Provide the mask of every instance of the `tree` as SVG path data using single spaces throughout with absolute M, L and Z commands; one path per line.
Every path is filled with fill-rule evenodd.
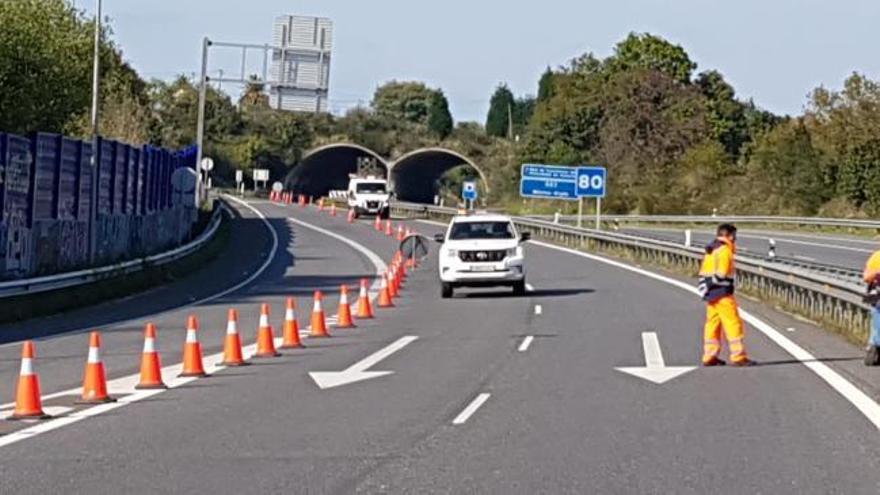
M 453 129 L 453 120 L 449 110 L 448 101 L 442 91 L 439 90 L 433 93 L 429 110 L 427 122 L 428 130 L 441 140 L 449 136 Z
M 153 119 L 152 142 L 172 148 L 189 146 L 195 142 L 198 110 L 198 89 L 182 75 L 170 83 L 155 80 L 151 83 L 148 92 L 150 97 Z M 209 86 L 206 94 L 205 121 L 205 134 L 209 140 L 215 140 L 238 132 L 242 126 L 241 116 L 227 95 Z
M 538 87 L 537 102 L 542 102 L 546 101 L 553 96 L 553 85 L 554 73 L 548 66 L 547 68 L 540 78 Z
M 662 72 L 668 75 L 674 80 L 684 84 L 689 83 L 693 72 L 697 66 L 689 57 L 685 50 L 681 46 L 670 43 L 662 38 L 646 33 L 641 34 L 631 33 L 626 39 L 616 45 L 614 55 L 605 62 L 615 72 L 642 68 Z
M 258 75 L 251 75 L 247 84 L 239 100 L 239 106 L 243 111 L 266 110 L 270 109 L 269 102 L 269 98 L 265 91 L 265 85 L 259 81 Z
M 427 87 L 423 82 L 402 82 L 392 81 L 381 86 L 375 91 L 371 106 L 378 115 L 411 123 L 425 125 L 427 122 L 430 105 L 435 91 Z
M 513 94 L 509 89 L 506 84 L 501 84 L 496 89 L 490 100 L 490 106 L 487 117 L 486 126 L 486 131 L 488 135 L 498 137 L 507 137 L 511 131 L 510 126 L 510 116 L 515 105 L 515 99 Z
M 0 130 L 24 134 L 34 131 L 59 132 L 75 115 L 88 107 L 91 99 L 92 41 L 90 23 L 84 22 L 65 0 L 17 0 L 13 1 L 0 1 L 0 92 Z
M 707 100 L 710 124 L 713 138 L 719 141 L 731 156 L 737 156 L 745 143 L 749 140 L 748 127 L 745 115 L 746 106 L 735 99 L 734 89 L 727 83 L 719 72 L 713 70 L 699 74 L 695 83 Z

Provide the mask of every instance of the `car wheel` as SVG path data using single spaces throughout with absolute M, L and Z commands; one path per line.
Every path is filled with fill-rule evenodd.
M 442 283 L 441 286 L 441 297 L 445 299 L 450 298 L 453 296 L 454 289 L 451 283 Z
M 513 291 L 515 295 L 520 296 L 525 295 L 526 291 L 526 285 L 525 280 L 522 281 L 514 283 L 513 287 Z

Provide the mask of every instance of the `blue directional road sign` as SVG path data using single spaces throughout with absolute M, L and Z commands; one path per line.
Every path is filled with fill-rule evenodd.
M 577 182 L 576 193 L 578 197 L 599 198 L 604 198 L 606 194 L 607 170 L 603 167 L 591 166 L 577 167 Z
M 478 194 L 477 189 L 477 185 L 475 181 L 465 181 L 462 186 L 462 198 L 469 201 L 476 201 Z
M 531 164 L 523 164 L 521 171 L 521 196 L 531 198 L 539 198 L 573 200 L 583 197 L 605 197 L 606 171 L 604 167 L 577 167 Z

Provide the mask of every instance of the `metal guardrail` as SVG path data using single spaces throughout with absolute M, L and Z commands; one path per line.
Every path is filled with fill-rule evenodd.
M 96 268 L 19 280 L 0 282 L 0 299 L 24 295 L 36 294 L 83 285 L 143 270 L 147 268 L 160 266 L 182 258 L 196 251 L 213 239 L 222 221 L 223 212 L 228 207 L 218 202 L 208 226 L 197 238 L 184 245 L 168 251 L 154 255 Z
M 809 227 L 836 227 L 845 228 L 876 229 L 880 230 L 880 221 L 874 220 L 811 217 L 760 216 L 716 215 L 623 215 L 603 214 L 602 222 L 637 223 L 671 223 L 694 224 L 706 223 L 715 224 L 725 222 L 744 224 L 795 225 Z M 569 222 L 577 222 L 577 215 L 560 215 L 560 221 Z M 530 215 L 529 218 L 552 219 L 554 215 Z
M 870 307 L 861 300 L 864 289 L 861 284 L 811 270 L 740 256 L 737 261 L 738 287 L 747 294 L 772 302 L 815 321 L 819 321 L 845 334 L 854 341 L 863 342 L 868 335 L 870 322 Z M 583 229 L 533 218 L 512 217 L 518 229 L 530 232 L 534 238 L 576 249 L 606 252 L 615 255 L 677 270 L 684 273 L 694 274 L 698 272 L 703 253 L 701 249 L 685 247 L 677 243 L 591 229 Z M 457 213 L 455 209 L 412 204 L 394 203 L 393 210 L 398 214 L 446 221 Z

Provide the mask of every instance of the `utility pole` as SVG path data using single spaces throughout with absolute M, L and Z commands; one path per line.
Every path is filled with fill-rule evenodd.
M 512 104 L 508 102 L 508 139 L 512 141 L 513 139 L 513 123 L 512 108 Z
M 102 0 L 96 0 L 96 6 L 94 34 L 93 69 L 91 119 L 92 141 L 92 151 L 90 163 L 91 169 L 91 178 L 89 220 L 89 255 L 90 263 L 95 264 L 97 253 L 97 216 L 99 179 L 98 175 L 99 169 L 98 161 L 99 147 L 99 110 L 100 88 L 100 49 L 102 30 L 101 22 L 102 12 Z
M 205 112 L 207 88 L 208 78 L 207 74 L 208 60 L 208 52 L 211 42 L 206 36 L 203 41 L 201 73 L 199 84 L 198 119 L 197 124 L 197 151 L 195 167 L 196 174 L 195 197 L 195 207 L 199 208 L 201 201 L 201 193 L 200 189 L 201 175 L 201 162 L 203 157 L 203 153 L 205 122 Z

